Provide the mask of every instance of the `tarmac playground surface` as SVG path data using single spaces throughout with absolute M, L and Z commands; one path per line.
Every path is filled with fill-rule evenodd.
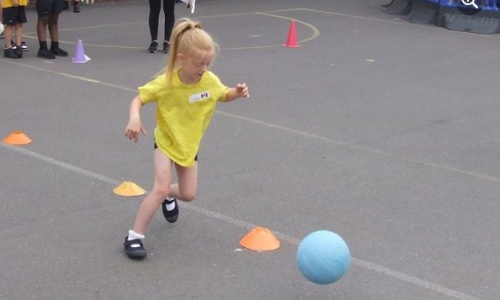
M 36 57 L 35 12 L 29 10 L 24 39 L 30 49 L 21 60 L 0 58 L 1 85 L 0 134 L 2 138 L 15 130 L 24 131 L 34 142 L 26 146 L 12 146 L 0 142 L 0 267 L 0 299 L 498 299 L 499 285 L 500 146 L 498 112 L 499 36 L 453 32 L 437 27 L 409 23 L 381 12 L 379 0 L 351 1 L 259 1 L 199 0 L 193 18 L 199 19 L 220 44 L 221 51 L 213 70 L 229 86 L 246 81 L 252 98 L 219 105 L 199 152 L 199 192 L 195 202 L 182 204 L 178 223 L 169 226 L 158 211 L 146 234 L 145 245 L 149 255 L 143 262 L 126 258 L 122 243 L 143 197 L 120 197 L 111 191 L 123 181 L 132 181 L 149 191 L 152 183 L 152 134 L 154 126 L 154 106 L 145 106 L 142 116 L 148 134 L 134 144 L 123 136 L 129 104 L 137 89 L 164 66 L 164 54 L 148 54 L 147 2 L 129 2 L 82 7 L 82 13 L 64 12 L 60 18 L 60 42 L 71 56 L 48 61 Z M 321 229 L 335 231 L 347 241 L 352 255 L 350 271 L 337 283 L 323 287 L 309 282 L 298 272 L 295 256 L 298 244 L 306 234 Z M 281 248 L 266 253 L 242 249 L 239 240 L 257 226 L 269 228 L 281 242 Z M 296 20 L 300 48 L 284 47 L 291 19 Z M 90 63 L 77 64 L 71 62 L 77 40 L 81 38 Z M 180 4 L 176 6 L 176 18 L 192 15 Z

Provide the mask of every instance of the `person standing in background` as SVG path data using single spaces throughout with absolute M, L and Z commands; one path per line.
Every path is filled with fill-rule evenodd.
M 20 58 L 23 56 L 21 44 L 22 42 L 23 24 L 27 22 L 26 14 L 25 9 L 28 3 L 28 0 L 1 0 L 2 4 L 2 22 L 4 26 L 4 34 L 5 42 L 4 53 L 4 57 L 9 58 Z M 15 43 L 12 39 L 14 32 L 16 36 L 16 40 Z
M 59 14 L 63 11 L 64 5 L 64 0 L 36 0 L 36 8 L 38 16 L 37 27 L 37 34 L 40 47 L 37 56 L 42 58 L 51 59 L 55 59 L 56 56 L 60 56 L 64 57 L 68 56 L 68 53 L 59 47 L 59 41 L 58 22 Z M 46 32 L 48 26 L 51 42 L 50 50 L 48 49 L 47 40 L 47 36 Z
M 170 46 L 169 41 L 170 37 L 175 21 L 175 6 L 176 0 L 149 0 L 149 27 L 151 39 L 151 43 L 148 49 L 149 53 L 156 53 L 158 50 L 158 36 L 159 18 L 163 1 L 163 11 L 165 18 L 164 28 L 163 51 L 164 54 L 168 53 Z

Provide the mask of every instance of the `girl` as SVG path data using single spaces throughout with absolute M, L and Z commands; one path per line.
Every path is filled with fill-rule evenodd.
M 157 210 L 161 205 L 164 216 L 169 223 L 176 222 L 179 211 L 176 199 L 190 201 L 195 198 L 197 189 L 197 153 L 204 134 L 209 125 L 218 101 L 228 102 L 241 97 L 250 97 L 246 83 L 238 84 L 233 88 L 229 88 L 222 83 L 216 75 L 208 70 L 215 59 L 218 47 L 209 34 L 203 30 L 200 23 L 187 19 L 180 19 L 174 26 L 170 41 L 172 47 L 169 55 L 166 70 L 151 81 L 138 89 L 139 93 L 131 102 L 129 122 L 124 135 L 136 143 L 141 132 L 146 134 L 140 119 L 140 111 L 143 105 L 153 102 L 157 102 L 156 115 L 157 125 L 154 132 L 155 147 L 154 154 L 154 182 L 152 190 L 146 197 L 138 210 L 133 228 L 125 239 L 124 246 L 126 254 L 131 258 L 143 258 L 147 254 L 143 246 L 144 233 Z M 178 183 L 171 184 L 173 167 L 177 172 Z

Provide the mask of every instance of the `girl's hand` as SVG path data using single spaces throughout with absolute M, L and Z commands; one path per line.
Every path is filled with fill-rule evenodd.
M 244 97 L 248 98 L 249 97 L 249 93 L 247 85 L 244 83 L 240 84 L 237 84 L 236 87 L 236 91 L 238 95 L 238 97 Z
M 228 92 L 226 96 L 225 102 L 229 102 L 239 98 L 242 97 L 248 98 L 249 97 L 249 93 L 247 85 L 244 83 L 240 83 L 235 86 L 236 87 L 228 88 Z
M 124 133 L 126 137 L 135 142 L 137 142 L 139 138 L 141 132 L 145 135 L 147 134 L 142 125 L 141 121 L 139 117 L 131 117 L 127 126 Z

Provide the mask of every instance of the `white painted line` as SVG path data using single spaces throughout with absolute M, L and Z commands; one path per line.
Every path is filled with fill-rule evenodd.
M 4 147 L 25 155 L 34 158 L 38 160 L 43 161 L 56 166 L 60 168 L 68 170 L 72 172 L 92 178 L 100 181 L 116 185 L 120 183 L 120 182 L 114 179 L 86 170 L 64 162 L 58 160 L 38 153 L 34 152 L 22 147 L 16 146 L 12 146 L 4 143 L 0 143 Z

